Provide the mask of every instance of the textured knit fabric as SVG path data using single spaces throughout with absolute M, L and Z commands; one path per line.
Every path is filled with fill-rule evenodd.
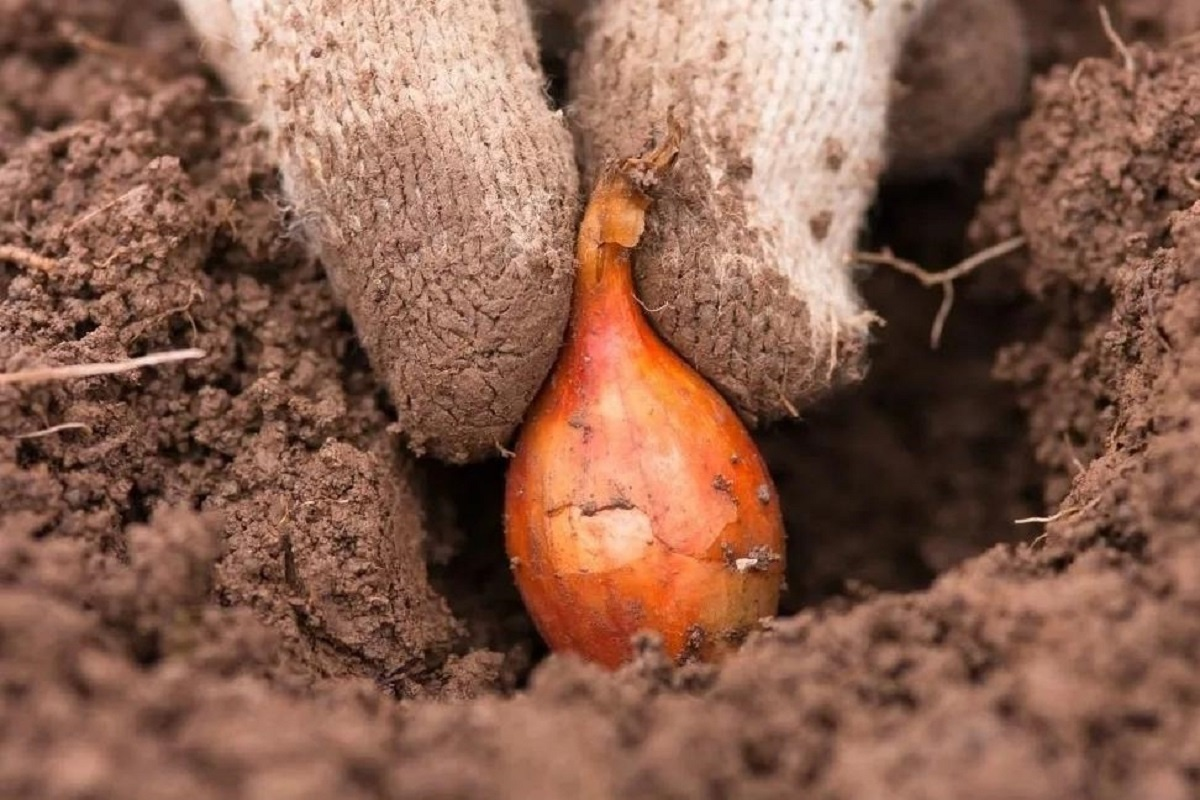
M 570 73 L 566 119 L 549 109 L 528 10 L 521 0 L 424 0 L 402 3 L 397 0 L 181 0 L 235 89 L 242 92 L 275 138 L 285 187 L 395 402 L 405 434 L 436 456 L 457 461 L 481 457 L 506 441 L 552 365 L 568 310 L 574 231 L 579 209 L 578 162 L 588 180 L 602 160 L 637 153 L 673 107 L 688 129 L 678 167 L 660 191 L 637 262 L 638 289 L 656 327 L 750 419 L 769 420 L 794 413 L 835 385 L 861 375 L 872 315 L 859 302 L 848 261 L 882 167 L 891 78 L 906 34 L 924 11 L 925 0 L 665 0 L 538 1 L 542 13 L 571 14 L 586 8 Z
M 572 274 L 571 240 L 578 213 L 578 179 L 569 132 L 546 98 L 528 13 L 521 0 L 408 2 L 381 0 L 183 0 L 190 17 L 224 57 L 231 85 L 244 93 L 273 137 L 288 197 L 355 324 L 362 344 L 396 404 L 400 425 L 415 448 L 455 462 L 492 454 L 506 441 L 553 363 L 567 318 Z
M 594 5 L 583 36 L 583 51 L 572 72 L 574 127 L 580 132 L 587 163 L 635 148 L 675 104 L 689 133 L 670 196 L 653 212 L 638 271 L 643 298 L 657 324 L 681 352 L 724 390 L 748 416 L 771 419 L 788 415 L 837 383 L 860 374 L 871 317 L 859 304 L 848 259 L 881 170 L 890 79 L 906 32 L 922 10 L 922 4 L 902 0 L 809 2 L 792 0 L 610 0 Z

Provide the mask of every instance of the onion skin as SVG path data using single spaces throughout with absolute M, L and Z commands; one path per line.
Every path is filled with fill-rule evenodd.
M 564 347 L 553 371 L 526 416 L 507 475 L 505 506 L 505 544 L 519 592 L 539 631 L 553 651 L 572 653 L 613 669 L 630 659 L 638 632 L 658 633 L 666 653 L 675 661 L 720 661 L 766 618 L 776 614 L 784 573 L 784 530 L 775 487 L 753 440 L 725 399 L 655 334 L 637 301 L 631 273 L 631 254 L 640 237 L 650 199 L 643 188 L 656 183 L 677 154 L 681 130 L 672 122 L 669 136 L 651 153 L 608 165 L 597 181 L 580 227 L 573 305 Z

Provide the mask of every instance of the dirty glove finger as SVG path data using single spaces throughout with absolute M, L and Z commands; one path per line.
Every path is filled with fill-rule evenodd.
M 856 294 L 848 259 L 882 167 L 890 81 L 907 31 L 923 13 L 924 2 L 840 0 L 828 3 L 746 2 L 739 0 L 611 0 L 594 4 L 582 20 L 582 50 L 571 71 L 572 113 L 581 137 L 585 162 L 593 169 L 606 157 L 636 151 L 673 104 L 689 132 L 674 178 L 652 216 L 638 264 L 639 289 L 654 321 L 666 338 L 724 392 L 749 421 L 766 421 L 791 415 L 835 385 L 861 375 L 871 318 Z
M 529 14 L 523 0 L 475 3 L 464 0 L 342 2 L 338 0 L 180 0 L 194 25 L 205 37 L 231 87 L 245 96 L 270 133 L 289 202 L 319 255 L 372 363 L 395 404 L 401 427 L 413 448 L 456 463 L 492 454 L 511 434 L 554 361 L 569 307 L 578 180 L 569 133 L 545 96 Z

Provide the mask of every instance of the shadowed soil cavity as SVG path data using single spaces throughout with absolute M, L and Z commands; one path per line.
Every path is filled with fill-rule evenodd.
M 1037 70 L 1022 118 L 979 162 L 954 164 L 923 182 L 885 185 L 864 241 L 936 269 L 1018 234 L 1026 245 L 961 280 L 939 349 L 928 342 L 941 294 L 883 266 L 864 274 L 864 293 L 881 317 L 868 380 L 760 437 L 787 514 L 790 568 L 783 615 L 721 669 L 668 666 L 649 643 L 634 664 L 614 675 L 544 651 L 513 589 L 500 534 L 503 458 L 462 469 L 416 460 L 404 451 L 389 407 L 320 269 L 298 239 L 259 131 L 239 118 L 169 2 L 16 0 L 0 14 L 0 371 L 111 361 L 198 347 L 206 356 L 109 375 L 0 386 L 0 796 L 30 798 L 619 798 L 1190 798 L 1200 794 L 1200 123 L 1200 47 L 1180 2 L 1113 4 L 1131 59 L 1114 56 L 1087 3 L 1024 3 Z

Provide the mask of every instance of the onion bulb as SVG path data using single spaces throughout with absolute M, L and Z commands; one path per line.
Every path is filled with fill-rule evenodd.
M 668 136 L 646 154 L 607 164 L 594 185 L 578 234 L 573 301 L 565 343 L 547 381 L 532 404 L 517 439 L 505 486 L 505 542 L 516 584 L 540 634 L 554 651 L 572 653 L 613 669 L 631 658 L 637 633 L 655 633 L 673 661 L 718 661 L 738 646 L 748 633 L 777 611 L 784 570 L 782 518 L 773 482 L 752 438 L 724 398 L 655 334 L 635 294 L 630 257 L 643 232 L 649 195 L 677 156 L 682 131 L 672 118 Z

